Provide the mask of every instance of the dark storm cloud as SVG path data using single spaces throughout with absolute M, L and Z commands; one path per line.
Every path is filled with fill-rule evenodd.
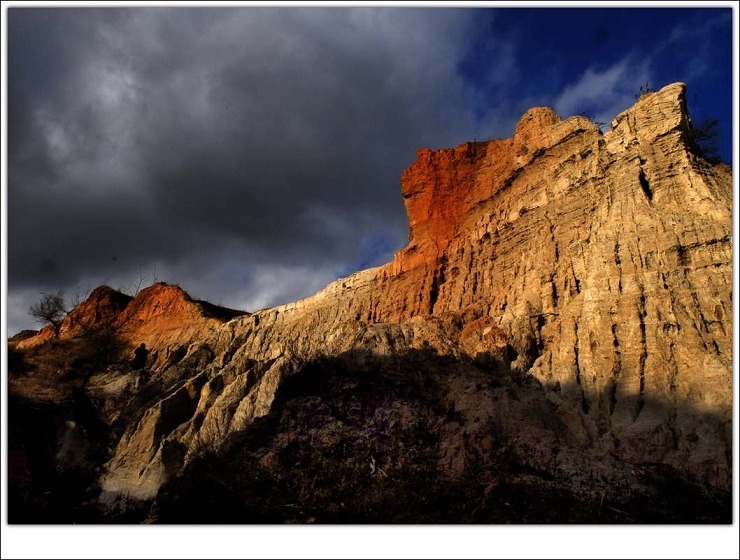
M 10 334 L 31 326 L 26 311 L 42 291 L 91 289 L 102 283 L 129 290 L 160 280 L 179 284 L 195 297 L 249 310 L 306 297 L 337 277 L 387 261 L 407 240 L 408 229 L 398 179 L 421 147 L 451 147 L 467 140 L 510 136 L 522 112 L 535 105 L 550 105 L 565 117 L 583 112 L 605 123 L 634 102 L 634 93 L 648 80 L 653 87 L 685 79 L 694 98 L 708 99 L 729 115 L 730 14 L 698 10 L 602 10 L 500 10 L 392 8 L 159 8 L 8 8 L 8 322 Z M 585 34 L 593 48 L 583 49 L 583 30 L 613 24 L 616 17 L 623 41 L 597 41 Z
M 455 101 L 464 87 L 455 69 L 470 11 L 418 10 L 224 8 L 218 9 L 9 9 L 9 240 L 9 290 L 71 286 L 97 278 L 130 284 L 131 276 L 156 266 L 165 279 L 229 305 L 248 304 L 254 298 L 267 304 L 275 302 L 248 291 L 275 270 L 303 272 L 307 291 L 368 260 L 368 250 L 381 262 L 405 242 L 407 226 L 399 190 L 399 175 L 422 145 L 442 146 L 464 140 L 473 118 Z M 273 288 L 274 300 L 308 294 L 284 278 L 285 294 Z M 203 280 L 220 269 L 234 277 Z M 232 258 L 243 263 L 237 272 L 229 263 Z

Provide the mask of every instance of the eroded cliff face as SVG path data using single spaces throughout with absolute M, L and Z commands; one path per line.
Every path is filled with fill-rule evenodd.
M 182 348 L 177 364 L 158 358 L 147 386 L 149 399 L 139 399 L 126 414 L 128 421 L 101 478 L 104 500 L 124 496 L 147 500 L 205 450 L 217 450 L 227 438 L 276 410 L 275 395 L 288 378 L 325 356 L 371 356 L 376 359 L 417 351 L 448 357 L 457 365 L 448 369 L 428 366 L 462 420 L 441 425 L 440 469 L 453 474 L 464 472 L 473 451 L 478 458 L 496 449 L 485 427 L 493 417 L 520 449 L 522 464 L 578 482 L 585 477 L 626 481 L 638 464 L 657 463 L 669 466 L 691 479 L 723 490 L 731 487 L 732 403 L 732 177 L 727 165 L 711 165 L 692 151 L 684 84 L 675 84 L 642 96 L 634 106 L 617 116 L 606 134 L 584 117 L 561 118 L 548 108 L 533 108 L 523 115 L 512 138 L 464 144 L 453 149 L 419 150 L 417 159 L 402 175 L 401 188 L 409 218 L 409 243 L 390 263 L 338 280 L 311 298 L 189 331 L 187 309 L 170 310 L 165 297 L 150 311 L 170 318 L 168 330 L 130 302 L 119 320 L 136 327 L 136 339 L 158 348 Z M 478 377 L 495 377 L 503 372 L 531 381 L 525 397 L 512 399 L 494 395 Z
M 171 432 L 152 437 L 151 422 L 141 422 L 121 440 L 105 481 L 106 489 L 150 498 L 170 471 L 176 471 L 194 451 L 218 445 L 229 433 L 243 429 L 256 417 L 266 415 L 280 382 L 308 359 L 362 348 L 380 355 L 429 346 L 441 354 L 470 357 L 507 345 L 512 368 L 537 378 L 547 389 L 548 398 L 583 448 L 596 449 L 630 462 L 663 462 L 720 487 L 730 484 L 732 390 L 731 223 L 731 174 L 725 166 L 711 166 L 693 154 L 688 145 L 689 124 L 683 83 L 643 96 L 635 106 L 616 117 L 606 135 L 582 116 L 563 120 L 549 108 L 533 108 L 523 116 L 512 139 L 466 144 L 453 149 L 421 151 L 402 177 L 402 190 L 410 221 L 410 243 L 391 263 L 340 280 L 309 299 L 234 320 L 200 343 L 212 352 L 215 359 L 164 400 L 187 400 L 190 407 Z M 161 458 L 168 445 L 179 450 L 172 465 Z M 142 472 L 142 456 L 154 458 Z M 162 410 L 151 409 L 149 416 L 160 417 Z

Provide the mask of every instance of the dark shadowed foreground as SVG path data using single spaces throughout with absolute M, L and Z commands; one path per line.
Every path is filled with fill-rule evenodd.
M 90 402 L 79 397 L 54 406 L 32 406 L 12 397 L 9 411 L 14 421 L 10 434 L 9 522 L 14 523 L 332 523 L 580 523 L 732 523 L 732 493 L 695 484 L 670 467 L 658 464 L 629 464 L 610 457 L 595 457 L 593 472 L 581 472 L 576 479 L 556 466 L 572 450 L 568 432 L 535 378 L 513 372 L 497 359 L 466 363 L 430 350 L 416 350 L 390 357 L 358 352 L 310 361 L 281 385 L 268 415 L 255 420 L 246 430 L 231 435 L 218 452 L 207 452 L 190 462 L 182 474 L 165 483 L 154 500 L 128 503 L 130 507 L 107 511 L 96 503 L 101 489 L 94 484 L 112 435 Z M 530 437 L 548 439 L 549 450 L 531 449 L 526 442 Z M 603 476 L 602 462 L 609 462 L 609 478 Z M 70 446 L 70 457 L 64 457 L 64 445 Z
M 731 523 L 731 493 L 704 489 L 686 480 L 672 468 L 657 464 L 624 465 L 615 460 L 612 480 L 593 478 L 587 472 L 577 483 L 529 456 L 527 447 L 516 440 L 520 429 L 540 432 L 553 440 L 550 460 L 554 462 L 568 442 L 567 433 L 534 377 L 520 377 L 500 367 L 482 368 L 430 352 L 417 351 L 391 358 L 372 356 L 344 356 L 312 362 L 280 388 L 271 413 L 228 441 L 221 452 L 207 454 L 162 488 L 146 521 L 162 523 L 608 523 Z M 457 473 L 450 472 L 453 462 L 465 464 Z

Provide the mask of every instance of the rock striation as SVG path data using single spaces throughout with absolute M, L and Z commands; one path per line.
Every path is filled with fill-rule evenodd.
M 455 366 L 430 368 L 461 420 L 441 426 L 440 468 L 454 475 L 466 470 L 473 458 L 495 453 L 496 442 L 484 428 L 493 419 L 504 426 L 526 466 L 588 486 L 585 478 L 625 482 L 639 465 L 660 464 L 710 488 L 731 489 L 732 399 L 732 174 L 726 164 L 710 165 L 694 148 L 684 84 L 676 83 L 647 94 L 613 120 L 607 133 L 583 117 L 560 118 L 551 108 L 536 107 L 523 114 L 512 138 L 462 144 L 454 149 L 421 150 L 400 181 L 409 221 L 409 242 L 390 263 L 340 279 L 313 296 L 297 302 L 231 318 L 204 318 L 203 308 L 168 286 L 154 286 L 124 305 L 105 304 L 132 342 L 144 341 L 159 351 L 148 386 L 156 388 L 156 398 L 137 401 L 100 478 L 104 501 L 123 496 L 147 501 L 206 450 L 218 450 L 227 440 L 273 412 L 280 387 L 311 363 L 327 357 L 354 356 L 358 371 L 368 369 L 364 356 L 390 357 L 425 351 L 454 360 Z M 529 382 L 527 395 L 513 399 L 486 388 L 489 379 L 503 373 Z

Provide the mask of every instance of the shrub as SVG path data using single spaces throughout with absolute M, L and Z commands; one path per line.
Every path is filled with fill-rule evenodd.
M 700 121 L 696 124 L 692 123 L 689 132 L 689 140 L 690 144 L 698 154 L 711 163 L 715 164 L 721 162 L 719 146 L 719 141 L 721 137 L 721 132 L 719 128 L 719 122 L 718 118 L 708 117 Z

